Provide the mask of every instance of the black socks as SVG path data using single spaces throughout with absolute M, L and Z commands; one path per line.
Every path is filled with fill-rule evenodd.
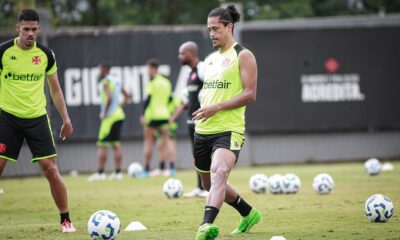
M 214 221 L 219 212 L 219 209 L 216 208 L 211 206 L 206 206 L 205 209 L 202 225 L 206 223 L 208 223 L 212 224 Z
M 236 200 L 231 203 L 227 203 L 230 205 L 238 211 L 242 217 L 248 216 L 252 208 L 251 206 L 238 195 L 236 199 Z
M 70 222 L 71 222 L 69 215 L 69 212 L 65 212 L 67 213 L 60 213 L 60 224 L 61 224 L 66 220 Z

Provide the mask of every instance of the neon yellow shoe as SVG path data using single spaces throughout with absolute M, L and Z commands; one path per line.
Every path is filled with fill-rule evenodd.
M 217 237 L 219 232 L 219 229 L 216 225 L 206 223 L 200 226 L 196 236 L 195 240 L 213 240 Z
M 261 213 L 257 209 L 253 208 L 252 209 L 248 216 L 244 217 L 242 217 L 237 227 L 234 231 L 231 232 L 232 235 L 239 235 L 244 233 L 248 233 L 255 224 L 259 223 L 262 219 Z

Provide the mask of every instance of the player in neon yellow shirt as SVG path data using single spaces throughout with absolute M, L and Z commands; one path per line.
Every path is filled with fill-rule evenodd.
M 170 141 L 168 129 L 168 122 L 171 114 L 168 106 L 171 99 L 171 91 L 172 89 L 170 81 L 165 77 L 158 73 L 159 61 L 156 59 L 150 59 L 147 63 L 150 81 L 146 86 L 146 92 L 148 96 L 144 104 L 144 110 L 140 120 L 144 128 L 144 161 L 145 171 L 138 177 L 149 177 L 150 163 L 152 156 L 153 142 L 156 131 L 159 130 L 162 136 L 161 148 L 166 150 L 165 155 L 170 156 L 167 146 L 170 145 L 169 141 Z
M 100 64 L 100 75 L 101 95 L 102 99 L 101 106 L 101 110 L 99 116 L 101 120 L 97 143 L 98 149 L 98 171 L 90 176 L 88 177 L 88 181 L 106 180 L 106 174 L 104 173 L 107 156 L 107 148 L 111 146 L 114 152 L 115 171 L 107 178 L 111 180 L 120 180 L 124 177 L 121 172 L 122 154 L 120 139 L 120 134 L 125 116 L 124 110 L 122 108 L 128 103 L 128 94 L 124 89 L 122 85 L 122 80 L 116 76 L 111 74 L 110 73 L 111 66 L 107 64 Z M 120 97 L 123 96 L 123 100 L 120 105 Z
M 244 141 L 245 121 L 245 106 L 255 101 L 257 84 L 257 67 L 255 58 L 251 51 L 244 48 L 236 42 L 233 36 L 234 23 L 239 21 L 240 15 L 232 4 L 225 8 L 217 8 L 209 12 L 207 26 L 213 46 L 218 49 L 204 60 L 204 77 L 203 88 L 199 94 L 201 107 L 192 114 L 195 121 L 194 150 L 195 166 L 200 173 L 204 187 L 209 193 L 206 202 L 203 220 L 196 236 L 196 240 L 212 240 L 218 236 L 219 228 L 213 224 L 221 206 L 225 202 L 236 209 L 242 217 L 238 226 L 231 234 L 238 235 L 246 233 L 256 224 L 261 221 L 261 213 L 246 202 L 227 181 L 230 173 L 238 158 L 240 150 Z
M 32 162 L 37 162 L 49 183 L 54 200 L 60 213 L 62 232 L 72 232 L 76 231 L 69 217 L 66 187 L 63 182 L 56 165 L 56 151 L 48 117 L 46 111 L 46 98 L 44 92 L 44 84 L 47 77 L 52 99 L 63 121 L 60 137 L 64 140 L 72 134 L 73 128 L 66 107 L 57 76 L 57 67 L 54 54 L 51 49 L 36 42 L 37 35 L 40 28 L 39 17 L 36 11 L 32 9 L 24 9 L 19 13 L 16 29 L 19 35 L 18 37 L 0 45 L 0 171 L 1 175 L 7 160 L 16 163 L 24 138 L 28 144 L 33 155 Z

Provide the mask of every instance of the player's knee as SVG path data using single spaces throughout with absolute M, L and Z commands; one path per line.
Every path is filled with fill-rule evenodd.
M 44 175 L 48 178 L 52 178 L 58 176 L 59 172 L 58 174 L 58 169 L 56 165 L 47 165 L 42 167 L 42 171 L 43 175 Z
M 214 179 L 226 179 L 228 175 L 228 169 L 224 167 L 218 166 L 216 167 L 212 167 L 211 169 L 211 173 Z

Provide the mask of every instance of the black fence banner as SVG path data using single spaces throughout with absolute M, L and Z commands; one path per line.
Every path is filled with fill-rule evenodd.
M 384 130 L 400 129 L 400 70 L 399 66 L 400 46 L 400 26 L 394 27 L 316 29 L 274 30 L 243 30 L 242 37 L 244 46 L 252 50 L 257 59 L 259 72 L 257 101 L 247 109 L 247 128 L 250 133 L 291 132 L 347 131 Z
M 174 88 L 177 84 L 177 78 L 181 79 L 179 85 L 185 85 L 189 73 L 187 68 L 182 67 L 177 57 L 179 46 L 186 41 L 195 41 L 199 46 L 201 59 L 210 52 L 212 47 L 206 29 L 202 30 L 182 31 L 132 31 L 113 33 L 98 33 L 94 32 L 90 34 L 64 34 L 53 36 L 48 39 L 49 45 L 55 53 L 58 66 L 58 75 L 68 109 L 74 128 L 74 133 L 71 140 L 96 140 L 100 123 L 99 116 L 101 98 L 98 84 L 99 64 L 106 63 L 112 65 L 111 72 L 122 79 L 124 87 L 132 97 L 129 104 L 125 108 L 126 117 L 121 134 L 123 138 L 141 137 L 143 131 L 139 119 L 142 112 L 142 103 L 144 99 L 144 86 L 149 79 L 147 71 L 146 62 L 149 58 L 158 58 L 161 64 L 159 71 L 170 79 Z M 53 105 L 51 111 L 52 124 L 58 132 L 62 123 Z M 179 121 L 180 125 L 178 133 L 186 133 L 186 124 L 182 116 Z

